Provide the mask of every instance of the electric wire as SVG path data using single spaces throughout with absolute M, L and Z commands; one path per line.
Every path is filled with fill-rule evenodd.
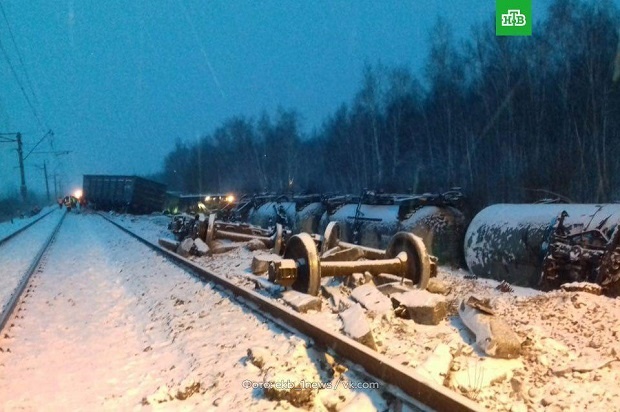
M 0 37 L 0 49 L 2 52 L 20 89 L 32 112 L 39 126 L 43 129 L 45 129 L 36 110 L 26 92 L 19 77 L 16 72 L 14 67 L 2 42 Z
M 25 76 L 27 85 L 31 93 L 35 103 L 38 104 L 38 100 L 33 88 L 31 80 L 19 48 L 16 41 L 9 21 L 4 8 L 0 0 L 0 10 L 6 23 L 12 42 L 16 51 L 17 55 Z
M 45 130 L 45 128 L 36 109 L 32 103 L 28 95 L 25 90 L 21 80 L 18 75 L 5 48 L 1 38 L 0 39 L 0 49 L 4 57 L 7 62 L 12 73 L 20 89 L 38 124 L 41 129 Z M 0 7 L 2 4 L 0 1 Z

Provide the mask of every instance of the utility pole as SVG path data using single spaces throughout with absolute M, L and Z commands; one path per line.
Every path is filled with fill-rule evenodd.
M 18 132 L 16 135 L 17 147 L 19 162 L 21 182 L 20 191 L 23 201 L 26 202 L 27 198 L 27 189 L 25 179 L 25 175 L 23 155 L 23 148 L 21 136 L 21 133 Z
M 57 179 L 57 175 L 55 172 L 54 177 L 54 182 L 55 198 L 58 199 L 58 194 L 59 190 L 58 189 Z
M 44 163 L 43 167 L 45 179 L 46 189 L 48 203 L 49 202 L 51 201 L 50 196 L 50 192 L 49 187 L 47 170 L 46 166 L 46 162 L 44 159 Z

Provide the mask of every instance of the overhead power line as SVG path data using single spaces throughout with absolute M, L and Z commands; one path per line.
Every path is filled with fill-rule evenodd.
M 10 36 L 18 57 L 20 63 L 26 78 L 27 84 L 34 100 L 38 105 L 38 100 L 33 88 L 28 71 L 23 59 L 19 48 L 17 44 L 9 21 L 5 12 L 4 7 L 0 1 L 0 10 L 3 16 L 7 26 Z
M 0 37 L 0 49 L 2 52 L 20 89 L 30 108 L 38 124 L 41 129 L 45 129 L 39 116 L 38 113 L 27 94 L 17 73 L 2 42 Z M 0 5 L 2 4 L 0 1 Z

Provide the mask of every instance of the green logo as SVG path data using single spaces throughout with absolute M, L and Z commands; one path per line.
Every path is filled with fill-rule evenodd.
M 531 36 L 532 32 L 532 0 L 496 0 L 496 36 Z

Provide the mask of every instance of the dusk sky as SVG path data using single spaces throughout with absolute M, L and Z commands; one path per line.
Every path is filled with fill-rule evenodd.
M 50 176 L 56 172 L 66 192 L 81 186 L 82 174 L 150 174 L 161 170 L 165 155 L 173 149 L 176 140 L 191 142 L 212 131 L 235 114 L 256 118 L 264 111 L 273 115 L 279 107 L 297 109 L 302 116 L 302 128 L 306 133 L 319 126 L 341 103 L 350 101 L 359 86 L 364 63 L 408 67 L 422 79 L 430 29 L 441 14 L 452 26 L 456 38 L 465 38 L 474 24 L 493 24 L 495 0 L 339 1 L 245 1 L 81 0 L 47 1 L 1 0 L 4 15 L 0 15 L 1 56 L 0 133 L 22 132 L 26 154 L 51 128 L 55 137 L 45 139 L 26 161 L 26 177 L 29 191 L 44 192 L 43 172 L 36 167 L 47 161 Z M 19 190 L 19 174 L 15 143 L 0 143 L 0 196 Z M 534 24 L 549 1 L 534 0 Z M 72 151 L 61 156 L 43 152 L 60 151 Z

